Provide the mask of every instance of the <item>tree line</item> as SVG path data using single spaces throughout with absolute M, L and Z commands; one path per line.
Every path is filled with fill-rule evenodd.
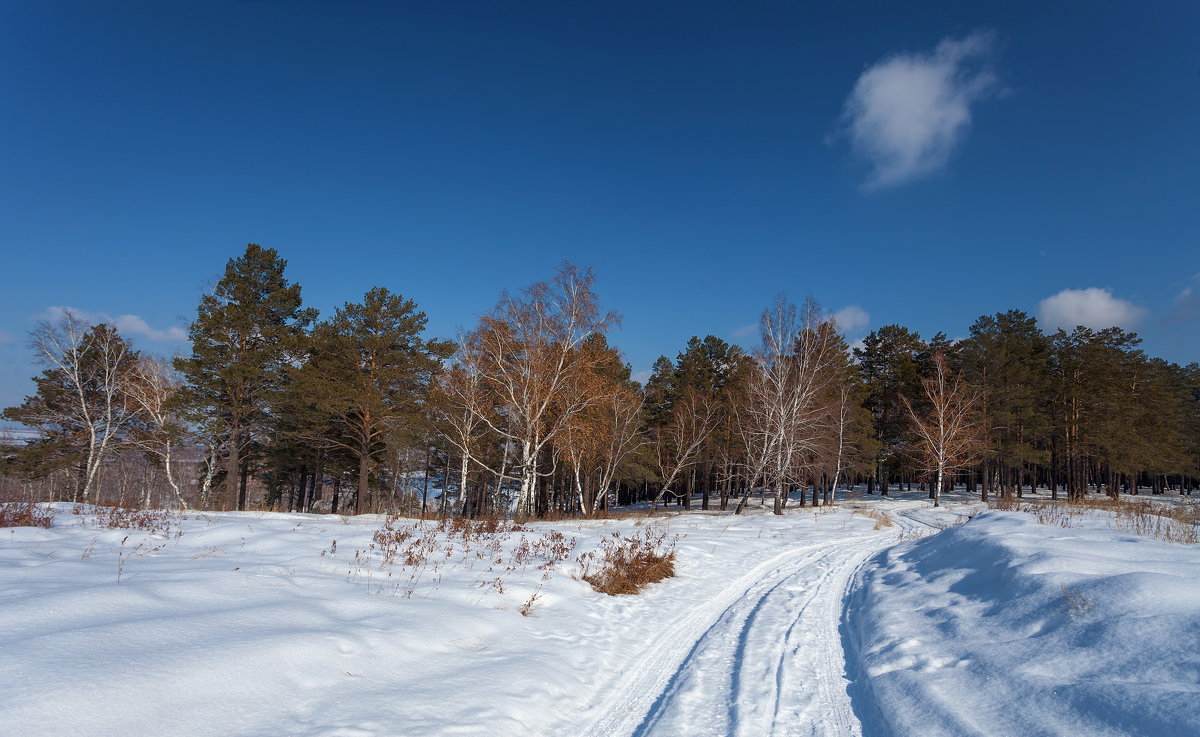
M 776 513 L 789 504 L 830 504 L 839 488 L 862 483 L 872 495 L 916 484 L 935 500 L 956 482 L 987 498 L 1019 496 L 1040 486 L 1074 499 L 1088 493 L 1191 492 L 1200 477 L 1200 365 L 1181 366 L 1145 355 L 1135 334 L 1117 328 L 1043 332 L 1033 317 L 1016 310 L 979 317 L 961 341 L 939 333 L 927 339 L 900 325 L 881 326 L 852 349 L 832 318 L 812 298 L 797 306 L 780 297 L 761 314 L 759 346 L 749 351 L 711 335 L 691 338 L 674 359 L 660 356 L 643 386 L 606 337 L 620 316 L 600 309 L 592 272 L 566 263 L 551 278 L 502 297 L 477 325 L 452 341 L 425 336 L 427 319 L 414 302 L 379 286 L 323 319 L 304 303 L 278 252 L 251 243 L 201 301 L 189 330 L 190 352 L 169 361 L 140 353 L 110 324 L 89 325 L 70 311 L 33 329 L 30 342 L 45 370 L 34 379 L 36 391 L 2 416 L 36 432 L 31 440 L 5 443 L 0 476 L 4 496 L 103 503 L 356 513 L 392 509 L 421 513 L 536 516 L 599 513 L 616 503 L 672 504 L 740 510 L 755 495 L 771 500 Z

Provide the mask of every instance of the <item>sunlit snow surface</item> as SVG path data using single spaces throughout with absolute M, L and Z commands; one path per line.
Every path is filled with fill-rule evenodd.
M 1112 531 L 1101 516 L 1077 518 L 1071 529 L 1040 525 L 1025 514 L 991 511 L 937 535 L 882 551 L 864 568 L 846 610 L 846 629 L 857 657 L 852 657 L 853 695 L 867 734 L 924 737 L 986 735 L 1020 735 L 1190 737 L 1200 734 L 1200 547 L 1170 544 Z
M 793 547 L 854 536 L 877 537 L 870 519 L 848 513 L 734 516 L 697 515 L 650 520 L 678 537 L 679 575 L 637 597 L 605 597 L 574 577 L 577 556 L 613 533 L 635 534 L 648 523 L 632 520 L 537 524 L 504 540 L 500 566 L 457 543 L 439 570 L 427 569 L 407 599 L 409 568 L 395 564 L 390 578 L 371 565 L 355 566 L 356 551 L 368 551 L 382 518 L 240 513 L 189 515 L 181 536 L 164 539 L 126 530 L 101 530 L 85 515 L 73 515 L 62 505 L 54 529 L 0 529 L 0 734 L 109 736 L 158 735 L 568 735 L 584 733 L 598 719 L 627 707 L 626 677 L 653 668 L 675 669 L 691 645 L 674 633 L 705 629 L 741 591 L 730 584 Z M 536 560 L 512 571 L 512 552 L 523 537 L 533 540 L 558 529 L 577 544 L 569 559 L 543 571 Z M 636 725 L 655 694 L 646 694 L 642 714 L 629 714 Z M 530 617 L 519 610 L 537 592 Z
M 936 512 L 919 500 L 870 501 L 896 518 L 889 528 L 842 505 L 834 511 L 789 510 L 786 516 L 701 514 L 660 518 L 533 524 L 494 543 L 449 539 L 430 523 L 415 536 L 435 536 L 440 563 L 382 568 L 372 537 L 383 518 L 241 513 L 187 515 L 180 536 L 98 528 L 93 518 L 60 505 L 54 529 L 0 529 L 0 735 L 349 737 L 451 735 L 1022 735 L 1200 735 L 1199 686 L 1200 552 L 1113 532 L 1101 521 L 1070 529 L 1041 526 L 1018 514 L 987 513 L 956 527 L 976 507 L 951 504 Z M 604 597 L 579 580 L 576 558 L 608 537 L 640 533 L 650 523 L 678 538 L 678 576 L 633 597 Z M 515 553 L 560 530 L 575 547 L 561 563 Z M 1090 602 L 1081 612 L 1064 605 L 1064 588 Z

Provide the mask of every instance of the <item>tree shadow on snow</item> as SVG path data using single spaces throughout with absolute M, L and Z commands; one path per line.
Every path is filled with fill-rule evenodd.
M 846 689 L 851 701 L 851 706 L 862 727 L 862 737 L 894 737 L 894 731 L 879 705 L 871 688 L 870 679 L 862 669 L 859 657 L 860 637 L 853 629 L 855 625 L 850 622 L 852 613 L 861 609 L 861 572 L 885 554 L 881 553 L 866 562 L 853 577 L 843 602 L 839 632 L 844 653 Z

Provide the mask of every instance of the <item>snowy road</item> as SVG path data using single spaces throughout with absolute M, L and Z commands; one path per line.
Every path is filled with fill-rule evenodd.
M 672 735 L 760 737 L 826 735 L 830 737 L 857 736 L 863 734 L 846 689 L 846 669 L 839 627 L 846 590 L 857 569 L 875 552 L 898 541 L 907 532 L 927 526 L 920 522 L 897 514 L 896 526 L 881 533 L 856 535 L 795 547 L 766 561 L 730 584 L 709 604 L 692 612 L 668 638 L 654 644 L 604 691 L 605 697 L 589 711 L 601 713 L 585 733 L 589 737 L 614 736 L 651 737 Z

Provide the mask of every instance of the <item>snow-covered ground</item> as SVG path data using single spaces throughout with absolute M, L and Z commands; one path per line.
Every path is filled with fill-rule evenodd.
M 0 529 L 0 735 L 173 735 L 367 737 L 377 735 L 752 735 L 1067 734 L 1197 734 L 1197 640 L 1186 627 L 1200 612 L 1198 551 L 1114 533 L 1100 523 L 1069 529 L 1036 525 L 1024 515 L 988 512 L 959 527 L 978 506 L 951 502 L 937 511 L 921 500 L 865 498 L 877 517 L 852 512 L 851 507 L 739 516 L 717 513 L 535 524 L 480 536 L 400 519 L 390 525 L 399 542 L 391 565 L 373 535 L 387 523 L 382 517 L 237 513 L 192 515 L 157 533 L 99 528 L 96 518 L 61 506 L 54 529 Z M 579 579 L 578 556 L 617 536 L 643 535 L 648 530 L 677 540 L 677 575 L 635 596 L 608 597 Z M 1078 612 L 1064 602 L 1064 588 L 1087 599 Z
M 1029 514 L 989 511 L 939 534 L 882 551 L 864 567 L 844 613 L 851 657 L 852 694 L 866 734 L 922 737 L 1000 735 L 1195 737 L 1200 734 L 1200 547 L 1171 544 L 1114 531 L 1102 514 L 1074 518 L 1071 529 L 1038 524 Z

